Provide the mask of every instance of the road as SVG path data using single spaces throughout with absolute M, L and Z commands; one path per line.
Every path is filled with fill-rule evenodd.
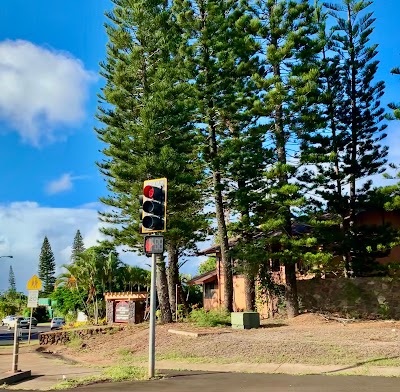
M 400 379 L 395 378 L 356 376 L 301 376 L 254 374 L 225 373 L 175 372 L 175 376 L 158 380 L 150 381 L 98 384 L 74 389 L 75 392 L 111 392 L 115 391 L 124 392 L 173 392 L 196 391 L 219 392 L 223 391 L 236 392 L 357 392 L 399 392 Z
M 13 339 L 14 330 L 8 330 L 8 328 L 4 326 L 0 326 L 0 341 L 12 341 Z M 36 339 L 38 338 L 38 334 L 42 332 L 46 332 L 50 331 L 50 327 L 48 326 L 40 326 L 40 325 L 37 327 L 32 327 L 31 338 L 32 339 Z M 28 338 L 28 329 L 23 328 L 25 329 L 21 329 L 22 333 L 22 340 L 27 340 Z

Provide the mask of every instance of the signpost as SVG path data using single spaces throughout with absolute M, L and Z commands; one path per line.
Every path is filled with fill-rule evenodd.
M 28 338 L 28 344 L 30 344 L 31 336 L 32 319 L 33 315 L 33 308 L 36 308 L 38 305 L 38 298 L 39 292 L 42 288 L 42 283 L 40 279 L 35 275 L 33 275 L 29 280 L 27 283 L 28 297 L 28 302 L 27 307 L 31 308 L 29 327 Z

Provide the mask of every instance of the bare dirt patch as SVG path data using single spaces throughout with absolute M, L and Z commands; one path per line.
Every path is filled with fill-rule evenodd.
M 266 320 L 260 329 L 246 330 L 233 330 L 229 328 L 200 328 L 184 323 L 180 324 L 158 325 L 156 333 L 156 350 L 158 359 L 179 360 L 198 362 L 232 363 L 237 362 L 264 363 L 297 363 L 321 365 L 348 364 L 362 363 L 377 366 L 400 366 L 400 322 L 394 321 L 355 322 L 344 325 L 335 321 L 328 321 L 315 314 L 304 314 L 292 320 Z M 79 346 L 70 347 L 52 346 L 51 350 L 61 354 L 93 365 L 138 362 L 146 360 L 148 349 L 148 324 L 140 324 L 112 334 L 99 335 L 83 340 Z M 226 333 L 213 333 L 195 338 L 167 333 L 170 328 L 195 332 L 218 331 Z

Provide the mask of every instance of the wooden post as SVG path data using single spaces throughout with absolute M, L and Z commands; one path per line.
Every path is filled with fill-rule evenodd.
M 14 333 L 14 338 L 13 355 L 12 372 L 14 373 L 18 372 L 18 363 L 19 349 L 19 345 L 18 326 L 18 321 L 16 318 L 15 322 Z

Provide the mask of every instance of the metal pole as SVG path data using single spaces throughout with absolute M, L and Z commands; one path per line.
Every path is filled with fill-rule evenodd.
M 150 301 L 150 318 L 149 341 L 149 378 L 153 378 L 155 375 L 155 324 L 156 302 L 156 255 L 152 254 L 151 280 Z
M 30 321 L 29 325 L 28 340 L 28 345 L 30 345 L 31 337 L 31 331 L 32 321 L 33 313 L 33 309 L 31 306 Z
M 13 353 L 13 357 L 12 372 L 14 373 L 18 372 L 18 365 L 19 345 L 18 326 L 18 321 L 16 318 L 15 322 L 14 333 L 14 340 Z

